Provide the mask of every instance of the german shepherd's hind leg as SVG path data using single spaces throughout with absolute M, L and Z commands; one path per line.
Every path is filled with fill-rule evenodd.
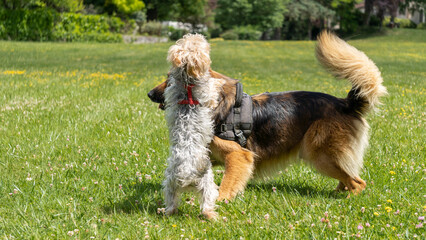
M 352 177 L 341 168 L 340 168 L 336 162 L 339 161 L 333 157 L 322 154 L 314 160 L 312 162 L 316 169 L 323 174 L 336 179 L 340 181 L 336 189 L 337 190 L 347 190 L 355 194 L 361 193 L 366 187 L 366 183 L 359 177 Z
M 362 159 L 364 150 L 367 144 L 365 129 L 362 124 L 354 124 L 346 118 L 340 118 L 339 122 L 326 119 L 313 123 L 305 135 L 302 147 L 302 157 L 313 165 L 317 170 L 323 174 L 339 180 L 336 190 L 348 190 L 356 195 L 366 188 L 366 183 L 359 177 L 359 173 L 362 167 Z

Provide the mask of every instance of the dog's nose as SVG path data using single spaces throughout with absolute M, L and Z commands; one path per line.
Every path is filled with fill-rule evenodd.
M 152 100 L 154 96 L 154 95 L 153 91 L 149 91 L 151 92 L 147 92 L 149 93 L 147 94 L 150 99 Z

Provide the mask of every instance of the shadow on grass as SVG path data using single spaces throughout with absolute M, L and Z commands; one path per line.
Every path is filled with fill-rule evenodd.
M 163 207 L 163 201 L 161 192 L 162 188 L 160 183 L 146 182 L 134 184 L 128 184 L 128 186 L 123 186 L 123 189 L 129 189 L 130 194 L 127 195 L 119 200 L 115 201 L 110 199 L 109 204 L 106 204 L 103 208 L 104 212 L 108 214 L 121 213 L 131 214 L 136 213 L 146 213 L 154 215 L 158 214 L 157 213 L 157 209 Z
M 277 182 L 271 181 L 269 182 L 253 182 L 247 185 L 246 190 L 254 189 L 259 191 L 272 192 L 274 187 L 278 191 L 286 193 L 290 195 L 294 195 L 298 196 L 314 198 L 323 198 L 342 199 L 347 197 L 348 192 L 338 192 L 334 190 L 329 189 L 329 186 L 325 186 L 322 188 L 309 185 L 305 182 L 299 183 L 301 182 L 283 182 L 281 181 Z
M 160 183 L 152 182 L 141 182 L 143 183 L 131 184 L 130 183 L 126 186 L 123 186 L 123 189 L 128 189 L 129 194 L 119 199 L 109 199 L 109 202 L 103 206 L 103 211 L 108 214 L 115 214 L 119 213 L 130 214 L 146 214 L 158 216 L 161 219 L 164 215 L 157 212 L 159 208 L 164 208 L 162 192 L 162 187 Z M 323 188 L 310 185 L 308 181 L 304 182 L 296 182 L 292 181 L 288 182 L 282 181 L 272 181 L 265 182 L 251 182 L 246 186 L 246 191 L 253 191 L 261 193 L 272 193 L 272 189 L 276 187 L 276 191 L 285 193 L 287 195 L 315 198 L 341 199 L 346 198 L 347 193 L 339 193 L 333 190 L 331 190 L 329 185 L 324 185 Z M 175 217 L 184 217 L 184 213 L 178 213 Z

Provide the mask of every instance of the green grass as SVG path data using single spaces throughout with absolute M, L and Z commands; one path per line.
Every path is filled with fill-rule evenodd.
M 337 181 L 323 176 L 305 165 L 292 166 L 267 182 L 251 181 L 245 192 L 229 203 L 218 203 L 219 222 L 207 222 L 200 214 L 198 201 L 190 205 L 193 194 L 183 194 L 179 215 L 168 217 L 156 213 L 162 206 L 161 182 L 168 152 L 168 136 L 163 113 L 146 97 L 146 93 L 157 84 L 164 80 L 169 67 L 165 59 L 168 47 L 172 44 L 139 45 L 0 42 L 0 237 L 6 239 L 63 239 L 67 238 L 132 239 L 149 237 L 155 239 L 199 238 L 248 239 L 326 239 L 368 238 L 375 239 L 425 239 L 425 229 L 419 217 L 426 215 L 425 164 L 426 52 L 426 31 L 398 31 L 379 37 L 350 41 L 353 45 L 365 52 L 379 67 L 389 92 L 378 112 L 367 117 L 371 127 L 370 146 L 364 158 L 365 166 L 361 176 L 368 183 L 367 188 L 361 195 L 347 199 L 345 193 L 334 193 Z M 305 90 L 326 92 L 343 98 L 350 87 L 347 81 L 336 81 L 317 64 L 314 55 L 314 42 L 212 42 L 213 69 L 241 80 L 247 92 L 252 94 L 267 91 Z M 218 185 L 223 174 L 222 168 L 216 168 L 216 181 Z

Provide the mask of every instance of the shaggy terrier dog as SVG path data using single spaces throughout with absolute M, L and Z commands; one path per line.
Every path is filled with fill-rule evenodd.
M 318 39 L 316 54 L 319 63 L 336 77 L 347 80 L 353 86 L 345 98 L 338 98 L 324 93 L 301 91 L 294 91 L 256 94 L 252 96 L 252 131 L 243 147 L 236 141 L 226 140 L 215 136 L 210 146 L 211 156 L 215 162 L 225 165 L 225 173 L 220 186 L 218 200 L 234 198 L 238 192 L 242 192 L 251 176 L 267 176 L 283 168 L 295 159 L 300 158 L 307 162 L 323 174 L 339 180 L 337 190 L 348 190 L 355 194 L 359 193 L 366 187 L 366 183 L 359 177 L 363 164 L 363 156 L 368 144 L 368 134 L 369 126 L 364 116 L 379 105 L 379 98 L 387 93 L 379 69 L 366 55 L 329 32 L 323 32 Z M 236 103 L 237 80 L 208 69 L 209 64 L 207 45 L 203 38 L 201 41 L 204 51 L 189 50 L 180 50 L 180 45 L 187 46 L 187 40 L 183 39 L 178 45 L 171 48 L 169 59 L 173 62 L 174 66 L 168 80 L 151 90 L 148 96 L 162 107 L 165 97 L 172 142 L 172 155 L 168 172 L 169 177 L 179 173 L 179 177 L 174 177 L 166 181 L 166 186 L 176 184 L 175 179 L 184 179 L 180 185 L 185 185 L 203 179 L 199 167 L 205 167 L 208 177 L 211 172 L 207 154 L 207 148 L 212 136 L 212 116 L 215 127 L 215 134 L 220 133 L 225 121 Z M 176 104 L 186 95 L 185 86 L 187 82 L 195 83 L 194 92 L 201 104 L 193 107 Z M 172 189 L 168 195 L 169 211 L 173 211 L 175 207 L 173 199 L 176 192 Z M 202 188 L 202 183 L 197 187 L 201 192 L 216 188 L 212 187 Z M 213 186 L 211 178 L 203 183 Z M 216 192 L 212 190 L 214 197 L 208 198 L 213 201 Z M 191 62 L 183 56 L 191 56 Z
M 197 34 L 187 34 L 169 49 L 167 60 L 173 65 L 169 73 L 167 88 L 165 90 L 166 118 L 169 130 L 170 146 L 170 156 L 168 160 L 168 166 L 165 172 L 164 188 L 166 209 L 166 214 L 170 215 L 178 211 L 179 193 L 185 190 L 194 190 L 199 193 L 202 212 L 207 219 L 216 218 L 215 203 L 218 196 L 218 188 L 214 182 L 214 176 L 212 170 L 212 166 L 209 156 L 209 145 L 214 135 L 213 110 L 217 105 L 219 97 L 218 88 L 223 80 L 214 81 L 209 74 L 211 61 L 209 55 L 210 47 L 204 36 Z

